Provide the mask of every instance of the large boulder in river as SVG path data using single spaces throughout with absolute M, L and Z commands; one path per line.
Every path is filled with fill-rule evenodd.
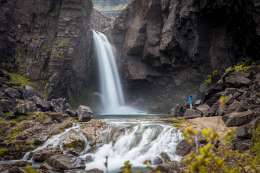
M 85 169 L 85 163 L 80 159 L 72 155 L 68 154 L 66 155 L 57 155 L 50 157 L 42 167 L 44 169 L 48 169 L 60 171 L 76 169 Z
M 247 73 L 235 72 L 231 74 L 230 74 L 224 79 L 226 84 L 228 84 L 228 85 L 236 87 L 245 86 L 249 85 L 251 81 L 248 77 L 249 77 L 249 74 Z
M 81 105 L 80 105 L 77 110 L 77 114 L 78 114 L 79 121 L 84 122 L 90 121 L 93 116 L 93 112 L 91 108 L 87 106 Z
M 183 140 L 179 143 L 178 144 L 176 148 L 176 154 L 180 156 L 185 156 L 191 152 L 192 148 L 192 146 L 185 140 Z

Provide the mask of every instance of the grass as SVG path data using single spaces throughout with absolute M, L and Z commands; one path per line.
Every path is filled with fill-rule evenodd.
M 0 157 L 3 157 L 8 154 L 8 149 L 6 148 L 1 147 L 0 150 Z
M 24 168 L 25 173 L 38 173 L 38 171 L 31 166 L 30 167 L 29 165 Z
M 15 73 L 9 73 L 10 77 L 11 84 L 12 83 L 17 84 L 22 86 L 31 85 L 31 81 L 26 77 L 22 75 Z

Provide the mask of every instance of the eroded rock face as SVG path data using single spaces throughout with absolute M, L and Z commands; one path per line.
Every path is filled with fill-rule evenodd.
M 187 96 L 195 93 L 199 96 L 199 86 L 204 80 L 206 75 L 216 69 L 221 70 L 233 64 L 242 56 L 249 52 L 257 55 L 257 51 L 253 51 L 255 42 L 258 38 L 256 33 L 255 20 L 255 9 L 254 2 L 245 0 L 238 2 L 228 1 L 204 1 L 186 0 L 182 1 L 176 0 L 135 0 L 121 14 L 116 20 L 112 33 L 113 40 L 120 53 L 121 61 L 125 73 L 124 75 L 127 82 L 127 87 L 132 96 L 130 100 L 134 102 L 138 97 L 148 98 L 143 102 L 148 104 L 148 109 L 152 110 L 153 105 L 159 105 L 163 102 L 165 106 L 159 106 L 158 110 L 168 108 L 171 101 L 171 107 L 176 104 L 176 100 L 183 100 Z M 241 30 L 235 30 L 232 28 L 241 28 Z M 245 78 L 243 83 L 249 83 Z M 144 90 L 138 88 L 145 88 Z
M 42 85 L 42 89 L 45 88 L 50 98 L 78 95 L 78 88 L 82 88 L 87 85 L 86 81 L 89 68 L 90 60 L 91 33 L 90 32 L 90 16 L 92 9 L 92 4 L 91 0 L 40 0 L 36 2 L 32 0 L 19 0 L 15 1 L 1 1 L 0 14 L 0 23 L 1 27 L 0 40 L 0 66 L 7 69 L 15 68 L 19 72 L 28 76 L 33 80 L 42 81 L 46 86 Z

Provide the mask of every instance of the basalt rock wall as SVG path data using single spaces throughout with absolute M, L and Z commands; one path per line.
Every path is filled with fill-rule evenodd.
M 134 105 L 145 105 L 148 110 L 161 112 L 167 110 L 177 102 L 184 101 L 187 95 L 194 95 L 197 99 L 204 90 L 203 82 L 207 75 L 215 71 L 224 71 L 225 68 L 236 63 L 246 57 L 256 58 L 260 52 L 257 50 L 259 37 L 259 16 L 258 1 L 244 0 L 235 1 L 231 0 L 214 1 L 204 0 L 199 1 L 195 0 L 134 0 L 120 15 L 116 20 L 114 27 L 111 32 L 113 40 L 119 51 L 120 61 L 123 67 L 125 82 L 129 97 L 129 101 Z
M 89 58 L 91 46 L 90 20 L 90 16 L 92 9 L 92 0 L 11 0 L 0 0 L 0 54 L 1 68 L 7 69 L 25 75 L 34 81 L 41 83 L 41 88 L 50 98 L 61 97 L 67 97 L 80 94 L 80 89 L 87 86 L 87 75 L 90 65 L 90 58 Z

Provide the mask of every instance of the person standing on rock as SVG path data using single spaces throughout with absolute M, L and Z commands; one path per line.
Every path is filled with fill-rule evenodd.
M 194 97 L 190 96 L 188 98 L 188 103 L 190 107 L 190 109 L 193 109 L 193 98 Z

